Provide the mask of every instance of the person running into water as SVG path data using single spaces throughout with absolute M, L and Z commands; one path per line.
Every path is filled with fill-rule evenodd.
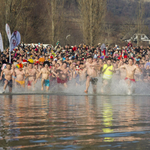
M 29 63 L 29 65 L 27 69 L 26 70 L 26 74 L 28 79 L 28 83 L 27 84 L 29 90 L 32 86 L 34 90 L 34 83 L 36 79 L 37 73 L 38 75 L 38 70 L 34 68 L 33 69 L 33 64 L 31 63 Z
M 23 69 L 23 64 L 19 64 L 16 66 L 15 73 L 16 77 L 15 78 L 15 82 L 19 85 L 23 87 L 25 87 L 25 71 Z
M 3 92 L 1 93 L 5 93 L 5 91 L 8 85 L 9 87 L 9 92 L 12 92 L 13 81 L 12 80 L 12 76 L 15 76 L 14 70 L 11 70 L 11 64 L 7 64 L 6 69 L 2 70 L 0 78 L 1 81 L 2 79 L 3 73 L 4 75 L 4 83 Z
M 50 73 L 53 73 L 56 77 L 57 75 L 57 74 L 49 69 L 49 67 L 47 63 L 46 65 L 45 63 L 44 68 L 42 68 L 36 80 L 35 79 L 35 83 L 36 83 L 38 79 L 42 74 L 41 87 L 42 85 L 41 89 L 43 92 L 44 88 L 44 84 L 45 84 L 46 90 L 47 92 L 49 90 L 50 82 Z
M 140 72 L 141 72 L 141 70 L 137 64 L 137 66 L 133 64 L 133 60 L 131 57 L 129 60 L 129 64 L 128 65 L 124 65 L 120 66 L 117 70 L 122 68 L 126 69 L 126 78 L 125 79 L 128 86 L 128 94 L 130 95 L 132 93 L 131 88 L 131 83 L 135 83 L 136 82 L 135 79 L 135 72 L 136 70 Z
M 87 93 L 88 93 L 89 85 L 90 87 L 90 83 L 91 81 L 93 87 L 93 91 L 95 94 L 97 89 L 97 85 L 98 79 L 96 78 L 97 76 L 97 71 L 95 67 L 94 66 L 98 64 L 95 62 L 93 62 L 93 58 L 91 56 L 88 58 L 88 62 L 86 64 L 86 69 L 87 73 L 86 78 L 87 76 L 86 81 L 86 88 L 84 92 Z
M 64 62 L 61 68 L 57 70 L 56 69 L 57 75 L 57 83 L 59 84 L 63 84 L 65 88 L 67 88 L 67 84 L 69 73 L 67 69 L 67 65 L 66 62 Z
M 113 76 L 113 72 L 114 74 L 115 72 L 113 65 L 111 63 L 111 59 L 108 59 L 107 62 L 108 63 L 103 65 L 102 74 L 103 74 L 102 81 L 102 85 L 101 92 L 104 93 L 104 88 L 108 87 L 109 91 L 110 89 L 111 81 L 113 80 L 111 80 Z

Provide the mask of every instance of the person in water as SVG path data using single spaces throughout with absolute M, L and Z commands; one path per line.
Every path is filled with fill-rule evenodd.
M 61 68 L 57 70 L 56 69 L 57 75 L 57 83 L 59 84 L 63 84 L 66 89 L 67 87 L 67 83 L 69 75 L 69 73 L 67 69 L 67 65 L 66 62 L 64 62 Z
M 18 64 L 16 67 L 15 72 L 16 78 L 15 76 L 15 81 L 17 84 L 18 85 L 24 87 L 25 87 L 25 71 L 23 69 L 23 64 Z
M 6 67 L 6 69 L 2 70 L 0 78 L 1 81 L 2 79 L 3 73 L 4 75 L 4 83 L 3 92 L 1 93 L 5 93 L 5 91 L 8 85 L 9 89 L 9 92 L 13 92 L 12 91 L 13 82 L 12 77 L 15 76 L 15 73 L 13 69 L 11 69 L 11 64 L 8 63 Z
M 96 93 L 97 91 L 97 85 L 98 79 L 96 78 L 97 76 L 97 69 L 95 67 L 97 64 L 97 62 L 93 62 L 93 58 L 91 56 L 88 58 L 88 62 L 86 64 L 86 71 L 87 73 L 86 78 L 87 76 L 86 81 L 86 88 L 84 92 L 85 92 L 87 95 L 90 84 L 91 81 L 93 88 L 93 92 Z
M 26 68 L 26 72 L 28 80 L 27 85 L 29 90 L 32 86 L 34 89 L 34 83 L 36 79 L 38 72 L 38 70 L 34 68 L 33 69 L 33 64 L 31 63 L 29 63 L 29 65 L 27 69 Z
M 138 72 L 142 72 L 140 68 L 139 69 L 139 65 L 137 65 L 137 66 L 133 64 L 133 59 L 131 58 L 129 59 L 129 63 L 127 66 L 126 64 L 119 67 L 117 70 L 120 69 L 125 69 L 126 71 L 126 76 L 125 80 L 128 86 L 128 94 L 131 94 L 132 93 L 131 88 L 131 83 L 136 83 L 135 78 L 135 73 L 136 69 Z
M 49 89 L 50 83 L 50 74 L 52 71 L 53 75 L 54 73 L 56 77 L 57 75 L 57 74 L 49 69 L 49 68 L 48 64 L 45 64 L 44 68 L 42 68 L 36 80 L 35 81 L 36 84 L 38 78 L 42 75 L 41 86 L 41 88 L 42 92 L 44 89 L 44 85 L 45 83 L 46 91 L 50 90 Z
M 109 91 L 110 90 L 111 80 L 112 82 L 113 73 L 115 73 L 115 70 L 112 64 L 111 59 L 108 59 L 107 62 L 108 63 L 103 65 L 102 74 L 103 74 L 102 79 L 102 85 L 101 92 L 104 93 L 104 88 L 108 87 Z

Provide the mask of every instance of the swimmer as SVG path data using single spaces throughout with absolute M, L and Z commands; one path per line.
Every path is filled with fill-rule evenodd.
M 103 65 L 102 74 L 103 74 L 102 81 L 102 85 L 101 92 L 103 93 L 104 92 L 104 88 L 107 86 L 109 90 L 110 88 L 111 81 L 113 74 L 114 72 L 115 74 L 115 71 L 114 66 L 110 63 L 112 63 L 110 58 L 109 60 L 108 58 L 107 62 L 108 63 Z
M 25 71 L 23 69 L 23 65 L 21 64 L 16 65 L 20 67 L 15 69 L 15 73 L 16 77 L 15 78 L 15 82 L 19 85 L 23 87 L 25 87 Z
M 44 89 L 44 85 L 45 83 L 46 91 L 50 90 L 49 89 L 50 83 L 50 73 L 53 73 L 56 77 L 57 75 L 57 74 L 49 69 L 49 68 L 48 64 L 45 64 L 44 68 L 42 68 L 36 80 L 35 79 L 35 83 L 36 83 L 38 79 L 42 74 L 41 88 L 42 92 Z
M 97 76 L 97 71 L 95 67 L 94 66 L 98 64 L 95 62 L 93 62 L 93 58 L 91 57 L 89 57 L 87 62 L 86 65 L 86 69 L 87 73 L 86 78 L 87 76 L 86 81 L 86 88 L 84 92 L 87 93 L 88 93 L 89 85 L 90 87 L 90 83 L 91 81 L 93 87 L 93 91 L 95 94 L 97 89 L 97 85 L 98 79 L 96 78 Z
M 60 69 L 56 70 L 57 72 L 57 83 L 62 84 L 63 84 L 65 88 L 67 88 L 67 84 L 69 73 L 67 69 L 67 65 L 65 61 Z
M 12 92 L 12 88 L 13 84 L 12 77 L 15 76 L 14 70 L 11 70 L 11 64 L 7 64 L 6 67 L 6 69 L 2 70 L 0 78 L 1 81 L 2 79 L 3 74 L 5 74 L 4 79 L 4 83 L 3 92 L 1 93 L 5 93 L 5 91 L 8 85 L 9 87 L 9 92 Z
M 142 72 L 138 65 L 137 66 L 133 64 L 133 60 L 131 57 L 129 60 L 129 64 L 127 65 L 120 66 L 117 70 L 122 68 L 126 69 L 126 76 L 125 80 L 128 86 L 128 94 L 130 95 L 132 93 L 131 88 L 131 83 L 135 83 L 136 82 L 135 79 L 135 73 L 136 69 L 138 72 Z
M 32 85 L 34 90 L 34 83 L 36 79 L 36 75 L 38 74 L 38 70 L 34 68 L 33 69 L 33 64 L 29 63 L 29 65 L 27 69 L 26 70 L 26 77 L 28 78 L 28 82 L 27 85 L 29 90 L 31 87 Z

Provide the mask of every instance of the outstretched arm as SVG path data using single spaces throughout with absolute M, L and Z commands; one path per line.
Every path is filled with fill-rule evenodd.
M 125 65 L 123 65 L 118 68 L 114 70 L 116 71 L 121 69 L 125 69 Z

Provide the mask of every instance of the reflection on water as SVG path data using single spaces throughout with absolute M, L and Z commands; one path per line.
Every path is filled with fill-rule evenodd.
M 139 149 L 149 149 L 150 143 L 149 136 L 150 138 L 150 106 L 149 97 L 121 97 L 113 96 L 115 97 L 105 96 L 56 96 L 49 95 L 33 96 L 27 95 L 25 96 L 0 96 L 0 149 L 33 149 L 37 148 L 44 149 L 92 149 L 90 150 L 97 149 L 128 149 L 132 150 Z
M 103 124 L 105 127 L 104 129 L 103 127 L 103 132 L 106 133 L 113 133 L 113 129 L 111 129 L 112 123 L 113 117 L 112 119 L 113 115 L 112 108 L 110 101 L 109 103 L 109 100 L 106 100 L 106 102 L 104 102 L 103 107 Z M 109 137 L 105 137 L 104 140 L 104 142 L 113 142 L 114 140 L 114 138 Z

